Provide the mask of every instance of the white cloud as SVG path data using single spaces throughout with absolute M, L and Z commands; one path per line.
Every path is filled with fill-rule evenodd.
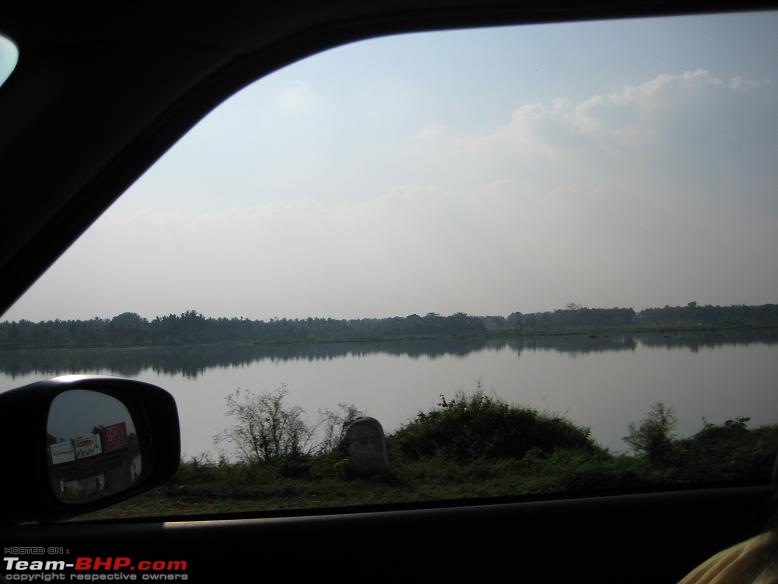
M 725 82 L 705 70 L 699 69 L 676 75 L 663 74 L 637 86 L 627 86 L 620 92 L 596 95 L 578 102 L 562 98 L 553 100 L 551 104 L 538 103 L 522 105 L 515 110 L 508 124 L 496 129 L 490 136 L 474 140 L 483 147 L 485 142 L 495 142 L 501 149 L 508 143 L 521 154 L 539 154 L 556 159 L 563 152 L 580 147 L 591 148 L 594 140 L 610 142 L 598 146 L 607 148 L 637 146 L 648 140 L 655 140 L 657 133 L 667 129 L 667 120 L 659 120 L 664 115 L 684 115 L 689 113 L 689 107 L 707 107 L 711 91 L 743 90 L 769 86 L 766 82 L 756 82 L 737 77 Z M 658 122 L 665 123 L 657 127 Z
M 736 76 L 728 81 L 727 85 L 730 89 L 737 90 L 743 90 L 763 88 L 773 87 L 775 85 L 770 81 L 766 80 L 756 81 L 747 79 L 740 76 Z
M 92 298 L 89 317 L 100 303 L 93 296 L 123 299 L 110 301 L 150 315 L 195 308 L 206 313 L 257 317 L 322 315 L 357 316 L 438 312 L 504 313 L 552 308 L 574 299 L 587 305 L 652 305 L 677 302 L 752 303 L 776 301 L 775 250 L 778 246 L 778 205 L 773 188 L 778 182 L 778 120 L 773 116 L 776 86 L 736 77 L 727 81 L 701 69 L 673 75 L 659 75 L 641 84 L 579 100 L 565 99 L 518 106 L 506 123 L 476 137 L 438 124 L 423 125 L 411 149 L 406 140 L 378 155 L 364 171 L 366 194 L 377 192 L 369 177 L 381 174 L 390 162 L 394 185 L 364 198 L 325 202 L 309 197 L 233 207 L 217 213 L 155 211 L 130 215 L 106 215 L 43 280 L 57 292 L 63 303 L 47 301 L 51 318 L 71 316 L 63 306 L 73 298 Z M 303 83 L 281 101 L 300 112 L 318 100 Z M 337 169 L 322 179 L 321 190 L 335 191 L 346 169 Z M 106 300 L 104 315 L 115 313 Z M 370 153 L 358 152 L 365 165 Z M 74 283 L 69 274 L 85 274 Z

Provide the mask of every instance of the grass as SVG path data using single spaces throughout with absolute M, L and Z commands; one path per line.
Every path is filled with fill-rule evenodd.
M 661 457 L 649 451 L 615 455 L 593 442 L 588 431 L 563 418 L 513 406 L 476 391 L 468 397 L 461 394 L 451 401 L 443 398 L 437 408 L 419 414 L 387 438 L 392 470 L 391 475 L 366 479 L 350 477 L 348 456 L 342 447 L 314 456 L 265 462 L 231 462 L 203 457 L 182 461 L 177 473 L 168 483 L 145 494 L 97 512 L 82 516 L 77 520 L 280 511 L 294 509 L 316 509 L 524 495 L 591 493 L 599 491 L 640 490 L 670 485 L 682 486 L 725 481 L 769 483 L 778 439 L 778 424 L 749 429 L 747 418 L 736 418 L 719 425 L 704 422 L 702 429 L 688 438 L 674 439 L 671 424 L 664 428 L 666 441 Z M 630 425 L 637 431 L 651 420 L 650 414 L 642 423 Z

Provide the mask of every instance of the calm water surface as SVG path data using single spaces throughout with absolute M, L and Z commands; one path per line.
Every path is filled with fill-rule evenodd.
M 61 374 L 94 373 L 131 377 L 159 385 L 175 395 L 181 416 L 182 446 L 185 456 L 218 452 L 212 437 L 230 424 L 225 415 L 225 396 L 239 388 L 263 392 L 287 384 L 290 404 L 302 406 L 311 422 L 317 419 L 318 409 L 336 409 L 339 403 L 352 403 L 381 422 L 389 433 L 419 412 L 439 403 L 441 393 L 450 398 L 457 390 L 471 390 L 479 379 L 485 390 L 507 401 L 565 415 L 577 423 L 591 428 L 594 438 L 604 446 L 622 451 L 628 423 L 640 420 L 654 401 L 662 401 L 677 411 L 680 436 L 699 430 L 703 418 L 714 423 L 738 416 L 750 417 L 753 425 L 778 422 L 778 337 L 775 333 L 725 334 L 691 334 L 545 337 L 521 340 L 451 340 L 299 345 L 186 347 L 94 350 L 59 350 L 0 352 L 0 391 Z

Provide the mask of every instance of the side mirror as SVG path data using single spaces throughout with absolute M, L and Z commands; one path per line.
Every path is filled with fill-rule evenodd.
M 0 442 L 3 454 L 3 479 L 0 483 L 0 521 L 11 522 L 56 520 L 69 517 L 111 505 L 161 484 L 176 472 L 180 457 L 180 442 L 177 410 L 173 397 L 161 388 L 138 381 L 98 376 L 66 376 L 29 385 L 0 394 Z

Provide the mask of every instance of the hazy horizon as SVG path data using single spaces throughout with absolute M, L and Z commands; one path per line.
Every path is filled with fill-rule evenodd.
M 245 88 L 208 115 L 153 166 L 2 316 L 3 321 L 107 318 L 129 311 L 150 318 L 192 309 L 213 317 L 277 318 L 380 318 L 425 313 L 486 315 L 543 312 L 574 302 L 589 307 L 652 307 L 698 305 L 760 305 L 778 302 L 778 41 L 778 12 L 766 12 L 495 28 L 382 37 L 332 49 L 286 67 Z
M 239 314 L 207 314 L 195 308 L 192 307 L 163 314 L 144 314 L 131 310 L 124 310 L 115 314 L 103 315 L 95 315 L 88 318 L 66 319 L 62 318 L 44 319 L 49 321 L 54 320 L 89 320 L 96 318 L 109 320 L 122 314 L 133 313 L 150 321 L 158 317 L 163 317 L 171 315 L 179 316 L 192 310 L 205 318 L 219 319 L 223 318 L 230 319 L 234 318 L 252 320 L 262 320 L 267 321 L 275 319 L 303 320 L 309 318 L 318 319 L 351 320 L 374 319 L 378 320 L 398 317 L 403 318 L 413 315 L 424 316 L 430 312 L 412 312 L 407 314 L 364 315 L 351 317 L 334 317 L 326 315 L 311 314 L 297 317 L 291 317 L 283 315 L 275 315 L 268 318 L 252 318 Z M 529 311 L 517 310 L 503 314 L 494 312 L 474 314 L 463 311 L 456 311 L 449 313 L 444 313 L 437 311 L 430 311 L 445 318 L 461 312 L 473 317 L 507 317 L 515 311 L 525 315 L 571 309 L 565 306 L 561 306 L 537 311 Z M 684 307 L 689 303 L 685 303 L 681 305 L 662 305 L 637 307 L 627 306 L 577 306 L 581 309 L 632 309 L 637 313 L 646 309 L 671 307 L 669 308 Z M 763 306 L 767 304 L 773 305 L 778 303 L 767 303 L 759 305 L 725 304 L 719 305 L 709 305 L 723 308 L 737 306 Z M 21 320 L 31 321 L 31 319 L 14 319 L 2 318 L 0 322 L 17 322 Z M 696 303 L 700 307 L 707 306 L 700 303 Z

